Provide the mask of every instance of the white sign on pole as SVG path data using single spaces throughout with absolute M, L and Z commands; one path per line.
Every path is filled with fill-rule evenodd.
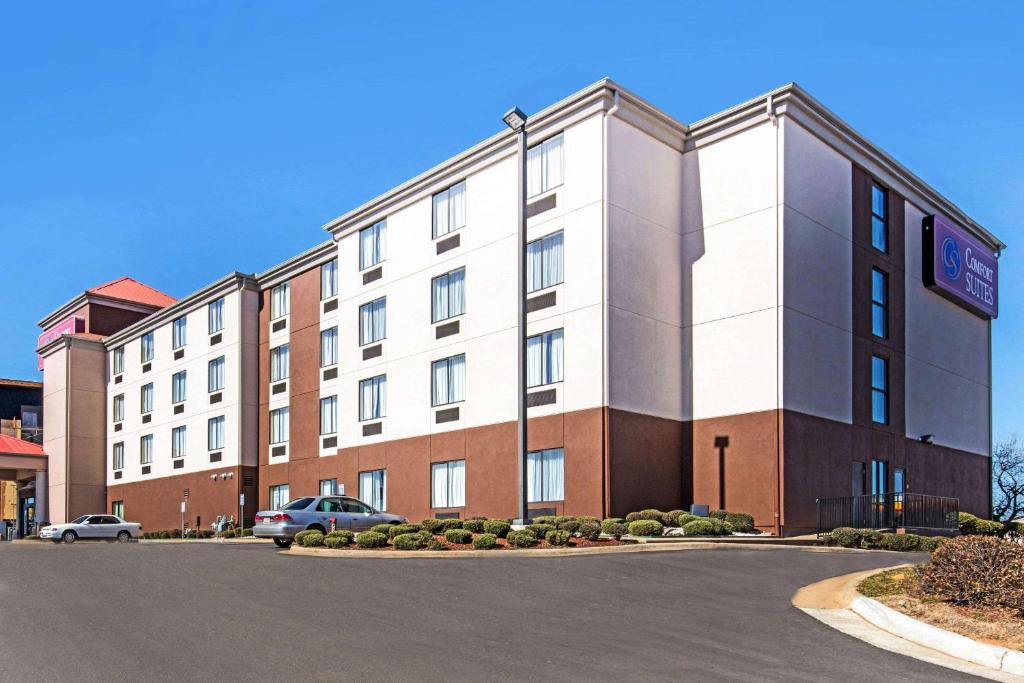
M 245 496 L 244 492 L 240 493 L 239 500 L 239 505 L 244 507 L 245 503 Z
M 183 515 L 186 511 L 186 501 L 182 501 L 181 504 L 181 512 Z

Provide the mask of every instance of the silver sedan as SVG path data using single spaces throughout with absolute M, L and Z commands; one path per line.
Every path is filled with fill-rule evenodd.
M 141 524 L 128 522 L 114 515 L 83 515 L 68 523 L 51 525 L 42 528 L 39 533 L 40 539 L 50 539 L 55 542 L 73 543 L 80 539 L 100 539 L 115 540 L 125 543 L 141 535 Z
M 358 532 L 379 524 L 398 524 L 408 522 L 405 517 L 376 510 L 363 502 L 346 496 L 307 496 L 290 501 L 280 510 L 267 510 L 256 513 L 253 535 L 259 538 L 272 538 L 277 546 L 287 548 L 292 544 L 295 534 L 304 530 L 310 529 L 326 532 L 333 528 Z

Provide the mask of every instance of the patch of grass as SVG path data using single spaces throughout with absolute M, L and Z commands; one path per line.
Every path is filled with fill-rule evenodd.
M 915 582 L 915 570 L 911 568 L 898 568 L 885 571 L 866 578 L 858 584 L 857 590 L 866 597 L 875 598 L 886 596 L 903 594 L 909 591 Z

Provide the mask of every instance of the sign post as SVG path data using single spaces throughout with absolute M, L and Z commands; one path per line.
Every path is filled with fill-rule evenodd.
M 244 534 L 240 533 L 244 530 L 244 517 L 245 497 L 245 493 L 241 492 L 239 495 L 239 505 L 240 509 L 239 522 L 238 526 L 239 528 L 239 538 Z
M 185 519 L 186 507 L 186 501 L 182 500 L 180 505 L 181 519 L 181 538 L 184 538 Z

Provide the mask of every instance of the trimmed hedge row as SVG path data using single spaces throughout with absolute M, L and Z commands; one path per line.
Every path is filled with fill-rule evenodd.
M 992 536 L 1002 534 L 1005 528 L 1004 523 L 998 521 L 981 519 L 971 514 L 959 512 L 958 525 L 961 533 L 967 535 L 988 535 Z
M 858 529 L 847 527 L 841 527 L 832 531 L 827 540 L 830 544 L 849 548 L 877 549 L 906 552 L 915 551 L 933 551 L 949 539 L 942 537 L 929 537 L 912 534 L 899 534 L 884 532 L 872 529 Z

